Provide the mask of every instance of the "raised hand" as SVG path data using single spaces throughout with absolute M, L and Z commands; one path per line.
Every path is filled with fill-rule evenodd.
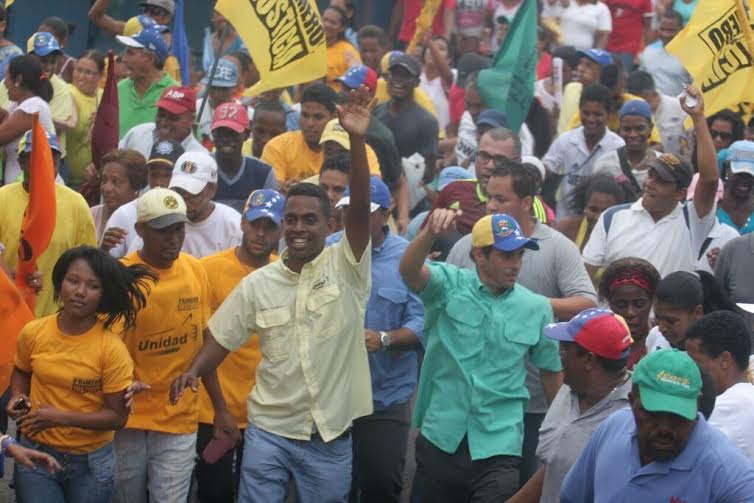
M 680 99 L 680 104 L 683 110 L 693 119 L 695 118 L 704 119 L 704 100 L 701 91 L 694 85 L 691 84 L 685 87 L 685 91 L 688 96 L 697 100 L 695 107 L 689 107 L 685 97 Z
M 462 214 L 461 210 L 438 208 L 431 212 L 425 228 L 434 236 L 451 233 L 456 230 L 456 219 Z
M 376 98 L 370 100 L 369 91 L 365 86 L 361 85 L 359 89 L 351 90 L 345 103 L 337 106 L 338 119 L 341 126 L 349 135 L 364 137 L 371 120 L 371 111 L 376 103 Z

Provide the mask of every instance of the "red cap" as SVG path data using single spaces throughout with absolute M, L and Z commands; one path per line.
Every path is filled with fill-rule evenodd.
M 180 87 L 174 86 L 166 88 L 162 95 L 155 105 L 159 108 L 162 108 L 174 114 L 181 114 L 187 112 L 196 113 L 196 93 L 191 87 Z
M 211 129 L 214 130 L 220 127 L 227 127 L 238 133 L 242 133 L 249 128 L 249 120 L 247 110 L 245 106 L 234 102 L 229 102 L 219 105 L 215 110 L 212 119 Z
M 552 324 L 545 327 L 544 334 L 549 338 L 560 341 L 573 342 L 590 352 L 609 359 L 620 359 L 627 356 L 632 340 L 628 326 L 622 317 L 605 309 L 591 308 L 583 311 L 567 322 Z

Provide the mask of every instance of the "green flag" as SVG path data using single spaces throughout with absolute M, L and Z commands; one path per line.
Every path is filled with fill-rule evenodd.
M 478 86 L 480 94 L 486 106 L 503 112 L 507 115 L 509 129 L 517 133 L 527 117 L 534 93 L 535 74 L 538 57 L 536 44 L 537 40 L 537 2 L 533 0 L 524 0 L 516 14 L 509 28 L 503 44 L 495 56 L 489 69 L 481 70 L 478 79 Z

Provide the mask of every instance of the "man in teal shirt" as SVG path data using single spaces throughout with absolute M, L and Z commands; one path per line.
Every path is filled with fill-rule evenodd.
M 118 85 L 119 115 L 119 139 L 123 138 L 130 129 L 139 124 L 154 122 L 157 110 L 156 103 L 166 88 L 177 84 L 163 69 L 165 60 L 169 54 L 169 48 L 161 33 L 166 28 L 159 25 L 147 27 L 132 37 L 120 35 L 116 37 L 119 42 L 127 47 L 123 59 L 130 72 L 129 77 L 120 81 Z
M 524 408 L 529 397 L 525 385 L 527 357 L 540 371 L 547 398 L 551 401 L 563 381 L 557 343 L 542 336 L 544 327 L 554 319 L 549 300 L 515 283 L 525 253 L 537 252 L 538 243 L 524 236 L 516 219 L 504 214 L 491 214 L 480 219 L 472 229 L 472 256 L 477 266 L 473 271 L 446 264 L 424 262 L 438 235 L 454 231 L 458 210 L 436 209 L 431 214 L 426 225 L 405 251 L 400 264 L 400 272 L 405 282 L 424 301 L 426 350 L 413 420 L 421 430 L 416 447 L 416 481 L 422 502 L 504 501 L 518 490 L 523 431 Z

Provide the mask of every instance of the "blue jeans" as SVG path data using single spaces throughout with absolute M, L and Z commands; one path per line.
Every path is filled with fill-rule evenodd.
M 352 456 L 352 443 L 350 433 L 326 443 L 318 435 L 309 440 L 297 440 L 287 438 L 267 432 L 249 423 L 245 435 L 239 498 L 239 503 L 282 503 L 286 500 L 289 478 L 293 478 L 299 503 L 347 503 L 351 484 Z
M 14 468 L 14 484 L 18 503 L 109 503 L 113 491 L 116 466 L 115 452 L 112 443 L 87 454 L 69 454 L 22 437 L 20 442 L 22 446 L 45 452 L 53 456 L 62 465 L 62 470 L 52 475 L 40 467 L 32 470 L 16 462 Z

